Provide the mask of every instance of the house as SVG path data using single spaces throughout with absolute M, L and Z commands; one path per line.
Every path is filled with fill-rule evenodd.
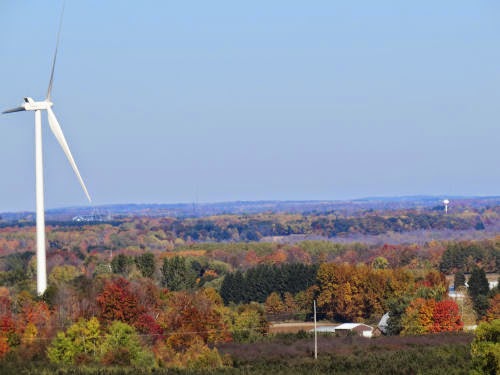
M 372 327 L 362 323 L 343 323 L 335 328 L 335 333 L 341 336 L 347 336 L 353 334 L 364 337 L 372 337 L 373 333 L 373 329 Z

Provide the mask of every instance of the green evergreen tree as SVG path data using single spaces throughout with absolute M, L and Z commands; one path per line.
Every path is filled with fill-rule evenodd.
M 187 263 L 184 257 L 176 256 L 172 258 L 165 258 L 162 267 L 162 285 L 173 291 L 192 289 L 196 283 L 196 274 Z
M 468 289 L 470 296 L 474 299 L 481 295 L 486 296 L 489 292 L 489 283 L 487 279 L 485 271 L 481 268 L 474 268 L 469 279 L 468 284 L 469 285 Z
M 484 270 L 480 268 L 474 268 L 469 279 L 468 284 L 468 291 L 470 295 L 473 302 L 474 308 L 479 318 L 485 315 L 487 310 L 489 307 L 489 302 L 487 296 L 489 292 L 489 284 Z
M 234 282 L 234 277 L 233 273 L 229 273 L 224 276 L 223 282 L 222 280 L 220 291 L 220 294 L 225 304 L 228 304 L 229 302 L 233 302 L 235 301 L 234 292 L 235 287 Z
M 233 278 L 233 302 L 238 303 L 243 302 L 244 298 L 247 293 L 246 291 L 247 289 L 245 280 L 241 271 L 239 270 L 238 270 L 234 273 Z
M 473 300 L 474 309 L 476 312 L 479 318 L 481 318 L 485 316 L 490 306 L 490 302 L 489 298 L 485 295 L 479 295 L 471 300 Z
M 403 328 L 401 320 L 407 308 L 413 297 L 409 295 L 404 295 L 403 297 L 390 299 L 388 302 L 389 314 L 389 319 L 387 323 L 387 335 L 399 335 Z
M 131 258 L 123 254 L 119 254 L 119 255 L 113 258 L 111 262 L 111 265 L 113 273 L 125 275 L 127 272 L 128 274 L 129 267 L 132 262 Z
M 135 258 L 135 262 L 143 277 L 147 277 L 151 278 L 154 274 L 155 270 L 155 261 L 154 254 L 147 252 L 145 253 L 140 255 Z
M 230 273 L 226 275 L 222 283 L 220 293 L 225 303 L 233 302 L 237 303 L 244 302 L 244 303 L 255 302 L 264 303 L 267 298 L 271 293 L 276 292 L 282 296 L 286 293 L 296 294 L 305 290 L 316 283 L 317 266 L 313 265 L 305 265 L 297 263 L 293 264 L 272 265 L 260 264 L 247 270 L 245 274 L 238 270 L 234 273 Z

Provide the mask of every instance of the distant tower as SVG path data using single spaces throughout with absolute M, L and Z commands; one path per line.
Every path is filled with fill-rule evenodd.
M 449 213 L 448 212 L 448 206 L 450 202 L 448 199 L 444 199 L 443 202 L 445 210 L 445 214 Z

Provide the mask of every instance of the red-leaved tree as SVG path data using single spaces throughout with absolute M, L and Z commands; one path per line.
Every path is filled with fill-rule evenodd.
M 104 323 L 109 323 L 116 320 L 131 324 L 134 324 L 141 314 L 144 313 L 144 307 L 140 305 L 137 296 L 131 291 L 130 284 L 125 278 L 117 278 L 116 279 L 106 281 L 102 292 L 97 296 L 96 300 L 100 310 L 100 320 Z
M 434 308 L 433 319 L 433 325 L 431 329 L 432 332 L 444 332 L 461 331 L 463 327 L 463 323 L 459 312 L 459 308 L 456 302 L 449 299 L 437 302 L 436 303 Z

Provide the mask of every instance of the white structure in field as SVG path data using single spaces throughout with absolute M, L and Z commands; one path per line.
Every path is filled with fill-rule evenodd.
M 346 336 L 350 334 L 356 334 L 356 335 L 369 338 L 373 336 L 373 327 L 367 325 L 362 323 L 344 323 L 337 326 L 319 326 L 315 329 L 310 330 L 311 333 L 315 331 L 319 333 L 333 333 L 337 334 L 341 336 Z
M 24 97 L 24 103 L 19 107 L 4 111 L 3 114 L 22 111 L 34 111 L 35 117 L 35 147 L 36 181 L 36 224 L 37 246 L 36 256 L 37 262 L 37 293 L 40 295 L 44 293 L 47 287 L 46 263 L 44 197 L 43 166 L 42 142 L 41 111 L 47 110 L 48 122 L 51 130 L 64 152 L 81 185 L 88 200 L 91 201 L 90 197 L 70 150 L 61 128 L 55 115 L 52 109 L 53 103 L 51 100 L 51 94 L 60 33 L 62 21 L 62 14 L 58 33 L 56 46 L 46 98 L 42 101 L 35 101 L 29 97 Z
M 444 199 L 443 202 L 445 210 L 445 213 L 448 213 L 448 206 L 450 202 L 448 199 Z

